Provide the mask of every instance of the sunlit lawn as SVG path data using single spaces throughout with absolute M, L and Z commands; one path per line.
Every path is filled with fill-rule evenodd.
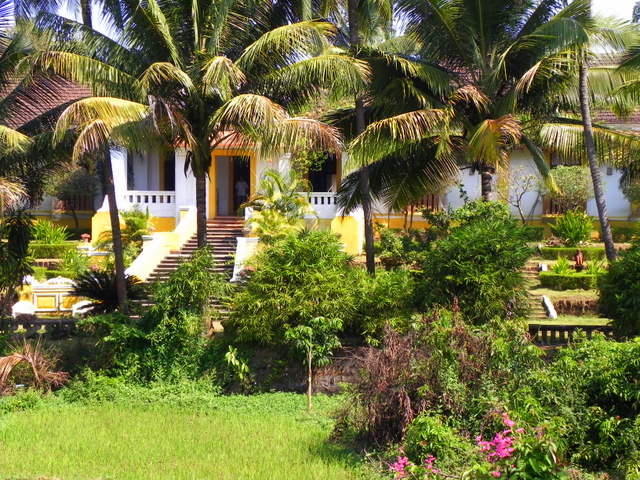
M 305 413 L 303 396 L 276 394 L 252 399 L 243 407 L 246 397 L 223 398 L 219 408 L 203 411 L 174 408 L 168 405 L 130 406 L 118 404 L 84 405 L 62 404 L 55 407 L 6 414 L 0 417 L 0 478 L 33 479 L 44 477 L 66 479 L 247 479 L 346 479 L 361 478 L 357 460 L 349 451 L 328 442 L 331 426 L 327 413 L 336 403 L 331 399 L 321 400 L 317 414 L 309 416 Z

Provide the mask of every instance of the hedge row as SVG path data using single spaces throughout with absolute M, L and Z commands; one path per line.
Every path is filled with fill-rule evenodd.
M 68 242 L 57 244 L 47 244 L 35 242 L 31 242 L 29 245 L 29 255 L 34 258 L 39 259 L 43 259 L 62 258 L 66 252 L 77 248 L 77 242 Z
M 540 254 L 543 259 L 550 260 L 557 260 L 560 256 L 571 260 L 574 258 L 578 250 L 581 250 L 584 256 L 585 260 L 593 260 L 605 258 L 605 251 L 603 247 L 583 247 L 579 248 L 573 247 L 542 247 Z
M 584 273 L 558 274 L 551 272 L 540 272 L 539 278 L 542 287 L 554 290 L 571 290 L 580 289 L 589 290 L 597 288 L 597 280 L 598 276 Z
M 49 280 L 49 279 L 58 277 L 62 277 L 72 279 L 76 278 L 75 272 L 67 270 L 49 270 L 45 267 L 34 266 L 33 269 L 33 276 L 39 281 Z

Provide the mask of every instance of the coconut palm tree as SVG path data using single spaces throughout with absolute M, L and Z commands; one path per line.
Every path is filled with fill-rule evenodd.
M 77 102 L 62 114 L 56 127 L 59 135 L 73 128 L 80 134 L 74 149 L 74 157 L 97 151 L 107 144 L 133 145 L 140 150 L 153 138 L 161 138 L 169 145 L 183 145 L 187 150 L 187 161 L 196 179 L 197 233 L 199 246 L 206 245 L 206 179 L 211 163 L 211 150 L 225 139 L 255 145 L 265 154 L 275 154 L 294 150 L 301 145 L 332 151 L 340 148 L 340 140 L 335 129 L 314 120 L 290 116 L 285 108 L 300 105 L 328 87 L 335 93 L 362 88 L 367 76 L 366 65 L 327 48 L 335 29 L 327 22 L 305 21 L 270 29 L 273 4 L 265 1 L 247 3 L 240 0 L 195 3 L 184 0 L 171 0 L 158 3 L 154 0 L 131 0 L 122 4 L 124 24 L 115 41 L 73 21 L 49 15 L 41 22 L 57 26 L 57 46 L 35 54 L 29 59 L 39 71 L 57 74 L 76 82 L 90 85 L 97 96 Z
M 519 145 L 529 150 L 538 168 L 546 176 L 548 168 L 535 135 L 542 121 L 555 113 L 562 106 L 572 73 L 572 66 L 566 51 L 572 46 L 588 40 L 579 19 L 589 14 L 586 3 L 579 0 L 564 8 L 556 1 L 528 1 L 492 0 L 487 4 L 469 0 L 437 1 L 400 0 L 398 4 L 402 16 L 407 19 L 407 35 L 419 45 L 419 59 L 447 73 L 449 87 L 438 97 L 427 97 L 419 108 L 373 122 L 351 145 L 352 156 L 371 162 L 395 155 L 402 149 L 413 148 L 421 142 L 429 141 L 436 156 L 455 156 L 481 173 L 482 198 L 490 200 L 493 173 L 507 166 L 509 152 Z

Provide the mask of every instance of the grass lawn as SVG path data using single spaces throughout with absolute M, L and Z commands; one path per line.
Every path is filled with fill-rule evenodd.
M 531 321 L 529 324 L 559 325 L 593 326 L 609 325 L 610 319 L 592 316 L 581 316 L 559 315 L 557 319 L 548 319 Z
M 559 291 L 540 287 L 538 283 L 536 287 L 529 289 L 529 293 L 535 296 L 541 296 L 546 295 L 553 301 L 564 299 L 587 300 L 598 300 L 598 290 L 584 290 L 580 289 L 576 290 L 567 290 Z
M 251 397 L 222 397 L 208 405 L 206 409 L 174 406 L 163 403 L 139 405 L 122 402 L 89 404 L 56 402 L 50 406 L 0 415 L 0 478 L 5 479 L 165 479 L 296 479 L 349 479 L 362 478 L 362 469 L 357 457 L 350 452 L 328 441 L 332 426 L 328 413 L 337 403 L 338 399 L 324 397 L 317 399 L 317 411 L 311 415 L 306 414 L 304 396 L 289 394 L 268 394 Z

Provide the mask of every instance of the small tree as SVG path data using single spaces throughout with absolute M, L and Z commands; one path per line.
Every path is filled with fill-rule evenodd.
M 74 220 L 75 228 L 79 230 L 79 220 L 77 215 L 75 198 L 79 196 L 92 196 L 96 193 L 98 182 L 96 176 L 90 173 L 85 168 L 69 168 L 60 171 L 54 175 L 49 183 L 45 188 L 46 193 L 62 201 L 63 211 L 68 211 L 72 216 Z
M 509 179 L 508 188 L 499 190 L 500 199 L 516 209 L 523 224 L 526 224 L 526 217 L 523 209 L 525 196 L 529 193 L 539 190 L 539 181 L 537 176 L 533 174 L 527 174 L 521 169 L 513 170 L 509 175 Z
M 285 340 L 292 345 L 296 351 L 304 355 L 308 375 L 307 384 L 307 407 L 308 411 L 312 411 L 312 398 L 313 366 L 322 366 L 330 363 L 330 357 L 335 349 L 341 346 L 340 340 L 336 333 L 342 330 L 342 321 L 339 319 L 329 319 L 322 317 L 316 317 L 311 319 L 308 325 L 299 325 L 293 328 L 288 328 L 285 332 Z
M 559 166 L 551 170 L 550 174 L 557 187 L 557 191 L 546 191 L 547 195 L 560 207 L 562 211 L 575 210 L 584 210 L 587 201 L 594 196 L 593 185 L 587 168 L 580 166 Z

